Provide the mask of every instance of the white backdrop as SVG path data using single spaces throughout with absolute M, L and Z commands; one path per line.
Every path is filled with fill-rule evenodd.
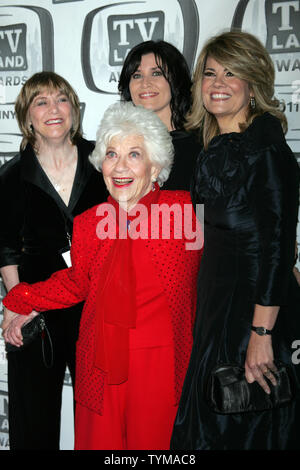
M 43 70 L 52 70 L 65 77 L 78 93 L 81 102 L 83 130 L 86 138 L 94 139 L 102 115 L 107 106 L 119 99 L 117 92 L 118 77 L 126 54 L 137 43 L 150 39 L 163 39 L 172 43 L 183 52 L 192 70 L 203 43 L 211 36 L 234 27 L 250 32 L 260 38 L 266 46 L 274 62 L 276 73 L 276 95 L 285 101 L 289 128 L 286 139 L 300 161 L 300 0 L 209 0 L 144 0 L 140 1 L 92 0 L 0 0 L 0 165 L 17 153 L 20 142 L 20 133 L 14 116 L 14 101 L 22 85 L 33 73 Z M 6 361 L 3 342 L 0 338 L 0 449 L 9 449 L 7 408 Z M 66 372 L 63 403 L 61 449 L 73 449 L 72 392 L 68 370 Z M 1 299 L 6 294 L 0 282 Z M 300 232 L 298 227 L 298 245 L 300 242 Z

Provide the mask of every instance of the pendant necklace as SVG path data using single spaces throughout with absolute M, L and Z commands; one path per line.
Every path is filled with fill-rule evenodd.
M 60 192 L 61 188 L 61 184 L 63 177 L 62 175 L 62 178 L 58 181 L 57 181 L 52 177 L 54 176 L 50 177 L 49 177 L 48 173 L 47 175 L 49 178 L 54 188 L 57 192 Z
M 56 179 L 51 175 L 43 168 L 43 169 L 51 183 L 54 188 L 57 192 L 60 192 L 62 189 L 62 184 L 64 176 L 64 170 L 61 177 L 59 180 Z
M 60 178 L 58 179 L 57 179 L 46 170 L 43 165 L 41 160 L 37 153 L 37 158 L 43 170 L 54 188 L 58 193 L 62 190 L 63 190 L 63 181 L 65 174 L 65 172 L 70 166 L 74 161 L 73 157 L 71 160 L 64 169 Z

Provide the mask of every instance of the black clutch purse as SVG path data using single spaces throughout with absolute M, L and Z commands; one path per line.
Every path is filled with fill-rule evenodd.
M 43 362 L 47 368 L 52 367 L 53 361 L 53 352 L 52 343 L 51 339 L 50 334 L 46 326 L 45 320 L 43 315 L 39 314 L 21 328 L 21 332 L 23 337 L 23 345 L 19 347 L 13 345 L 9 343 L 5 343 L 6 352 L 18 352 L 23 350 L 30 344 L 40 335 L 42 342 L 42 348 Z M 45 348 L 44 339 L 47 334 L 50 350 L 50 361 L 46 361 Z
M 13 345 L 9 343 L 6 343 L 6 352 L 14 352 L 21 351 L 25 348 L 37 337 L 44 331 L 45 327 L 45 321 L 43 315 L 39 314 L 21 328 L 21 332 L 23 337 L 23 345 L 19 347 Z
M 256 382 L 248 383 L 245 377 L 245 369 L 235 364 L 221 364 L 214 368 L 209 378 L 206 391 L 208 404 L 215 413 L 224 414 L 243 413 L 253 411 L 263 411 L 281 407 L 288 403 L 292 400 L 293 396 L 291 381 L 287 366 L 276 363 L 277 371 L 275 375 L 278 384 L 275 386 L 266 378 L 271 391 L 270 394 L 265 393 L 261 386 Z

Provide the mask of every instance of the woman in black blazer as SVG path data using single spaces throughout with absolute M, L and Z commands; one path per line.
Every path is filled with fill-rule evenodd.
M 15 107 L 17 119 L 23 136 L 20 153 L 0 168 L 0 193 L 2 208 L 0 234 L 0 266 L 2 279 L 8 291 L 20 281 L 34 282 L 45 280 L 54 272 L 67 267 L 74 217 L 89 208 L 106 200 L 107 194 L 102 175 L 95 170 L 88 158 L 94 148 L 94 144 L 82 138 L 80 130 L 80 110 L 78 97 L 67 81 L 53 72 L 42 72 L 34 75 L 25 83 L 17 99 Z M 66 365 L 69 369 L 74 385 L 75 373 L 75 349 L 82 306 L 78 305 L 71 308 L 45 314 L 45 320 L 52 340 L 53 362 L 52 367 L 46 367 L 51 358 L 49 344 L 45 341 L 45 358 L 43 358 L 40 337 L 22 351 L 8 352 L 9 427 L 10 449 L 59 449 L 61 397 Z M 4 318 L 3 327 L 9 319 Z

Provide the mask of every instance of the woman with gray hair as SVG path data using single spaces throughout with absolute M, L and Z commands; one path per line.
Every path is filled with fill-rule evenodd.
M 200 245 L 187 250 L 187 241 L 191 241 L 198 232 L 188 233 L 191 226 L 196 224 L 189 193 L 184 191 L 160 191 L 160 186 L 167 178 L 171 168 L 173 153 L 171 138 L 166 127 L 152 111 L 126 103 L 118 103 L 110 107 L 105 113 L 98 132 L 95 151 L 91 158 L 97 169 L 101 170 L 110 195 L 107 202 L 90 209 L 75 219 L 71 252 L 72 267 L 56 273 L 47 281 L 34 284 L 22 283 L 10 291 L 3 302 L 11 319 L 4 332 L 5 340 L 16 345 L 23 344 L 20 328 L 33 310 L 40 312 L 46 309 L 66 307 L 85 300 L 77 346 L 77 371 L 75 389 L 76 408 L 75 431 L 75 449 L 92 450 L 103 449 L 168 449 L 171 433 L 192 344 L 192 333 L 195 308 L 196 280 L 201 254 Z M 190 209 L 190 219 L 187 227 L 187 209 Z M 170 229 L 167 237 L 164 223 Z
M 152 113 L 144 113 L 141 106 L 136 107 L 124 104 L 123 106 L 114 105 L 110 106 L 104 115 L 97 133 L 96 145 L 93 154 L 89 157 L 95 168 L 101 171 L 106 155 L 107 146 L 112 138 L 116 137 L 120 138 L 132 135 L 139 135 L 143 137 L 145 146 L 154 166 L 160 169 L 157 175 L 158 186 L 162 186 L 169 176 L 173 162 L 174 149 L 169 134 L 164 130 L 162 122 L 161 124 L 154 118 Z

